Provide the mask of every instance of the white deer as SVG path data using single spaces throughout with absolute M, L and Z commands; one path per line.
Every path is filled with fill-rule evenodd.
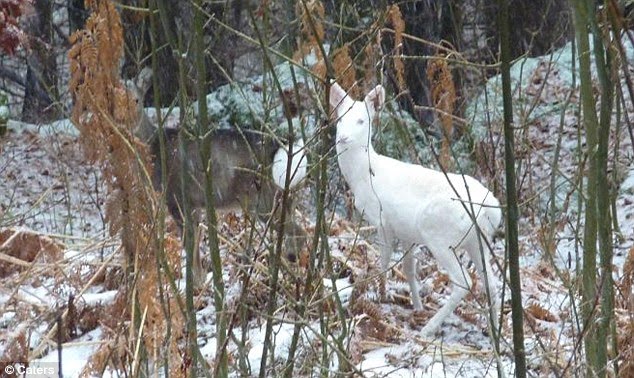
M 491 240 L 501 221 L 501 212 L 499 203 L 492 193 L 474 178 L 466 175 L 450 174 L 399 161 L 376 153 L 371 142 L 373 121 L 377 110 L 384 104 L 385 92 L 380 85 L 369 92 L 363 101 L 355 101 L 335 82 L 330 88 L 330 104 L 337 118 L 336 148 L 340 170 L 354 195 L 355 207 L 369 223 L 377 228 L 380 239 L 382 270 L 387 271 L 395 244 L 399 239 L 405 249 L 402 265 L 410 287 L 413 305 L 416 310 L 422 309 L 416 272 L 416 263 L 411 248 L 416 245 L 425 245 L 448 275 L 453 287 L 451 294 L 447 301 L 428 322 L 421 332 L 425 336 L 432 336 L 470 290 L 472 283 L 469 274 L 461 265 L 457 252 L 465 249 L 486 283 L 493 305 L 492 311 L 493 327 L 497 328 L 497 318 L 499 314 L 499 303 L 496 293 L 497 282 L 489 261 L 489 250 L 484 240 Z

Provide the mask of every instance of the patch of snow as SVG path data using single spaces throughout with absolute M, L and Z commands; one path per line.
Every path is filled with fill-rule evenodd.
M 630 195 L 634 195 L 634 170 L 629 170 L 626 177 L 620 186 L 620 192 L 623 194 Z
M 93 307 L 97 305 L 106 305 L 112 303 L 117 295 L 118 291 L 114 290 L 102 292 L 96 293 L 85 293 L 80 297 L 85 303 L 88 307 Z
M 323 281 L 324 286 L 332 291 L 336 290 L 336 294 L 339 296 L 340 300 L 343 304 L 349 303 L 352 292 L 353 294 L 354 285 L 349 282 L 349 278 L 345 277 L 347 278 L 336 279 L 333 284 L 333 280 L 328 278 L 324 278 Z
M 0 105 L 0 120 L 6 120 L 9 118 L 10 114 L 9 107 L 5 105 Z
M 61 361 L 62 371 L 58 372 L 57 366 L 59 366 L 60 357 L 57 350 L 53 348 L 48 354 L 41 358 L 31 361 L 30 366 L 36 368 L 50 368 L 54 366 L 55 370 L 53 374 L 36 375 L 37 377 L 56 378 L 59 376 L 70 377 L 78 377 L 88 361 L 101 342 L 101 329 L 98 328 L 80 337 L 73 342 L 64 344 L 61 351 Z M 117 375 L 106 374 L 104 377 L 116 376 Z

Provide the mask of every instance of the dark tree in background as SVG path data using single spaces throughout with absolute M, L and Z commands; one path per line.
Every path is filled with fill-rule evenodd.
M 532 1 L 518 0 L 510 0 L 509 9 L 511 10 L 510 15 L 511 33 L 510 37 L 511 57 L 513 59 L 525 54 L 532 56 L 540 56 L 562 46 L 572 38 L 572 23 L 569 2 L 565 0 L 536 0 Z M 499 44 L 499 33 L 495 23 L 499 11 L 496 1 L 485 0 L 484 11 L 486 19 L 486 38 L 490 51 L 497 52 Z
M 30 53 L 27 58 L 27 68 L 22 115 L 22 120 L 30 123 L 47 122 L 60 118 L 61 107 L 54 103 L 59 100 L 57 80 L 58 76 L 56 58 L 54 48 L 54 29 L 52 21 L 54 3 L 48 0 L 35 0 L 33 4 L 36 11 L 29 17 Z
M 465 1 L 447 0 L 438 1 L 417 0 L 398 2 L 406 24 L 405 32 L 415 37 L 437 44 L 446 44 L 475 62 L 493 63 L 499 61 L 499 33 L 497 29 L 498 4 L 496 0 L 469 0 Z M 572 26 L 570 12 L 567 0 L 538 0 L 534 1 L 512 0 L 509 5 L 511 30 L 510 40 L 511 60 L 525 54 L 532 56 L 542 55 L 560 47 L 572 38 Z M 433 122 L 434 112 L 425 108 L 431 106 L 425 59 L 412 59 L 405 62 L 406 77 L 411 92 L 399 101 L 399 105 L 411 112 L 421 123 L 428 125 Z M 403 55 L 424 57 L 437 54 L 435 47 L 405 38 Z M 458 110 L 466 102 L 464 85 L 476 85 L 464 70 L 453 70 L 459 102 Z M 415 110 L 414 104 L 423 107 Z
M 261 48 L 249 42 L 234 32 L 235 29 L 255 39 L 251 17 L 256 22 L 261 24 L 272 44 L 288 36 L 289 32 L 289 22 L 287 18 L 294 15 L 293 3 L 281 1 L 266 2 L 261 5 L 247 1 L 234 1 L 230 2 L 206 2 L 202 4 L 205 14 L 213 15 L 213 21 L 205 23 L 204 28 L 205 62 L 208 92 L 233 80 L 240 80 L 246 76 L 260 73 L 262 68 Z M 155 52 L 160 63 L 156 68 L 155 74 L 164 105 L 172 101 L 179 90 L 178 67 L 175 55 L 175 45 L 179 39 L 186 48 L 191 46 L 194 34 L 193 23 L 193 6 L 191 1 L 183 0 L 168 1 L 126 0 L 125 4 L 132 5 L 131 9 L 123 9 L 122 16 L 124 25 L 126 46 L 132 46 L 126 50 L 126 61 L 124 65 L 124 77 L 134 77 L 144 65 L 150 65 L 149 60 L 143 61 L 151 52 L 151 38 L 155 38 L 155 45 L 164 47 Z M 192 53 L 185 57 L 187 76 L 189 82 L 185 83 L 188 96 L 194 99 L 195 87 Z M 159 3 L 165 8 L 165 16 L 161 18 L 141 13 L 134 9 L 143 9 L 149 6 L 155 10 Z M 152 91 L 148 91 L 146 98 L 148 106 L 152 100 Z M 250 72 L 244 72 L 238 69 L 249 65 Z M 149 26 L 152 21 L 156 23 L 154 30 Z
M 457 49 L 461 46 L 461 12 L 458 5 L 458 1 L 452 0 L 430 1 L 424 0 L 419 1 L 393 2 L 399 4 L 406 26 L 405 32 L 411 35 L 436 44 L 447 43 Z M 423 59 L 405 60 L 406 81 L 410 90 L 409 95 L 404 97 L 399 101 L 399 105 L 414 115 L 419 122 L 428 125 L 432 123 L 435 112 L 425 108 L 417 110 L 414 105 L 431 106 L 431 101 L 429 89 L 429 84 L 426 74 L 427 61 Z M 405 56 L 414 56 L 423 57 L 435 55 L 437 52 L 435 47 L 405 37 L 404 41 L 403 52 Z M 391 77 L 392 84 L 396 85 L 395 78 Z M 459 80 L 457 76 L 455 80 L 457 84 Z
M 497 4 L 495 0 L 425 0 L 346 2 L 327 0 L 324 4 L 334 23 L 349 26 L 348 31 L 331 27 L 341 35 L 327 35 L 328 42 L 336 45 L 338 40 L 351 41 L 350 35 L 367 20 L 373 19 L 391 3 L 399 5 L 405 24 L 405 33 L 430 43 L 404 37 L 402 54 L 413 59 L 405 59 L 405 76 L 410 90 L 398 97 L 399 106 L 409 111 L 424 125 L 430 125 L 434 119 L 426 71 L 427 57 L 437 54 L 434 44 L 446 43 L 472 62 L 492 63 L 498 60 L 498 33 L 496 27 Z M 290 56 L 295 42 L 296 24 L 292 23 L 298 3 L 289 0 L 261 2 L 239 1 L 228 2 L 202 2 L 205 14 L 214 15 L 204 26 L 205 62 L 208 90 L 259 72 L 262 68 L 261 49 L 238 35 L 233 30 L 257 39 L 253 26 L 255 21 L 267 37 L 266 43 Z M 178 38 L 187 47 L 193 39 L 192 6 L 191 1 L 125 0 L 121 9 L 127 46 L 123 77 L 134 77 L 144 65 L 148 65 L 152 37 L 156 46 L 163 46 L 156 51 L 158 64 L 155 71 L 163 105 L 169 104 L 175 97 L 179 89 L 174 43 Z M 61 4 L 53 1 L 35 0 L 33 13 L 28 24 L 29 34 L 33 36 L 28 56 L 26 80 L 17 71 L 2 67 L 0 77 L 24 87 L 23 116 L 24 121 L 43 121 L 58 116 L 60 106 L 52 106 L 58 98 L 56 62 L 52 50 L 54 32 L 60 33 L 64 29 L 52 24 L 52 11 Z M 515 58 L 523 54 L 540 55 L 562 45 L 570 39 L 571 21 L 566 0 L 539 0 L 533 1 L 511 0 L 511 57 Z M 458 115 L 472 92 L 479 87 L 482 76 L 453 65 L 454 81 L 458 97 L 456 109 Z M 75 30 L 85 23 L 86 14 L 82 0 L 66 0 L 69 30 Z M 156 9 L 158 2 L 165 7 L 164 18 L 143 9 Z M 389 33 L 384 33 L 385 53 L 393 52 Z M 391 69 L 387 69 L 387 82 L 393 89 L 397 88 Z M 193 64 L 189 54 L 186 58 L 188 78 L 192 78 Z M 187 96 L 194 98 L 194 82 L 186 84 Z M 154 36 L 150 37 L 151 22 L 156 23 Z M 151 105 L 152 91 L 148 91 L 146 105 Z M 493 70 L 486 75 L 497 73 Z
M 88 16 L 88 13 L 85 8 L 83 0 L 67 0 L 67 6 L 69 22 L 70 34 L 79 29 L 83 28 L 85 21 Z
M 155 45 L 163 47 L 155 50 L 156 60 L 161 63 L 154 67 L 154 74 L 158 80 L 152 82 L 158 84 L 162 102 L 161 106 L 165 106 L 175 99 L 179 88 L 178 71 L 178 64 L 174 55 L 176 50 L 170 44 L 170 38 L 177 39 L 177 20 L 179 12 L 178 6 L 183 1 L 165 1 L 161 3 L 165 8 L 165 16 L 162 20 L 157 14 L 142 13 L 138 10 L 148 8 L 154 10 L 158 9 L 157 1 L 127 0 L 124 4 L 132 6 L 122 11 L 121 16 L 124 27 L 124 37 L 126 46 L 130 46 L 125 51 L 125 60 L 123 70 L 123 77 L 134 78 L 144 66 L 148 66 L 152 63 L 148 57 L 152 50 L 152 38 Z M 152 105 L 153 91 L 149 90 L 146 95 L 146 105 Z M 167 35 L 164 30 L 168 29 L 172 35 Z

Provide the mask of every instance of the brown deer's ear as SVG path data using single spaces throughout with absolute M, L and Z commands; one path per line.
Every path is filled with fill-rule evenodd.
M 337 83 L 333 82 L 330 88 L 330 92 L 329 99 L 330 105 L 333 110 L 336 111 L 340 108 L 342 104 L 352 101 L 344 89 Z
M 366 95 L 365 100 L 366 106 L 376 112 L 380 107 L 382 107 L 385 101 L 385 89 L 380 85 L 378 85 Z
M 139 73 L 135 79 L 135 83 L 141 95 L 144 97 L 148 91 L 152 83 L 152 78 L 153 72 L 150 67 L 144 67 Z

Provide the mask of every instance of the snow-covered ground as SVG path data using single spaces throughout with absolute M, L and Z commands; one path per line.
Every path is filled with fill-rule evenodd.
M 118 288 L 121 257 L 116 253 L 117 239 L 109 236 L 104 221 L 105 191 L 98 168 L 85 163 L 74 128 L 66 122 L 38 127 L 10 121 L 8 134 L 0 140 L 0 254 L 0 355 L 16 361 L 27 356 L 15 353 L 27 344 L 35 365 L 58 361 L 53 325 L 61 311 L 72 307 L 77 313 L 73 323 L 64 327 L 76 333 L 63 336 L 62 363 L 64 376 L 77 376 L 99 344 L 108 341 L 106 307 L 113 305 Z M 578 209 L 579 147 L 582 141 L 576 114 L 578 107 L 577 89 L 571 91 L 571 53 L 569 45 L 550 56 L 521 60 L 513 68 L 521 210 L 520 239 L 524 307 L 526 311 L 526 348 L 530 371 L 536 376 L 567 376 L 583 367 L 579 347 L 578 282 L 576 274 L 582 251 L 583 220 Z M 426 377 L 449 376 L 472 377 L 498 376 L 498 362 L 509 377 L 513 372 L 509 314 L 504 317 L 500 356 L 496 356 L 486 329 L 485 303 L 480 284 L 445 322 L 436 339 L 422 339 L 417 333 L 449 294 L 445 276 L 437 270 L 432 256 L 422 248 L 416 250 L 426 309 L 415 313 L 408 301 L 408 286 L 399 270 L 400 252 L 393 255 L 396 271 L 390 274 L 385 287 L 387 299 L 382 301 L 377 252 L 373 246 L 371 229 L 359 231 L 359 224 L 334 214 L 329 241 L 335 269 L 323 274 L 323 293 L 336 293 L 346 314 L 348 335 L 344 343 L 354 370 L 366 377 Z M 249 289 L 243 290 L 239 272 L 243 262 L 233 254 L 229 244 L 224 244 L 226 283 L 229 307 L 245 300 L 251 307 L 248 319 L 232 328 L 236 338 L 248 340 L 244 355 L 253 375 L 258 375 L 266 321 L 261 315 L 265 307 L 266 280 L 263 271 L 256 269 Z M 613 136 L 611 157 L 620 186 L 616 203 L 620 233 L 614 243 L 614 277 L 617 285 L 623 285 L 623 266 L 634 245 L 634 148 L 625 123 Z M 334 312 L 337 305 L 332 300 L 326 302 L 329 330 L 322 332 L 323 323 L 312 312 L 302 319 L 296 373 L 306 377 L 316 372 L 300 369 L 319 359 L 325 349 L 330 355 L 328 370 L 336 370 L 340 364 L 333 348 L 322 348 L 324 344 L 335 345 L 342 326 Z M 489 150 L 502 157 L 499 87 L 498 77 L 491 79 L 480 97 L 474 99 L 467 117 L 480 140 L 496 142 Z M 213 295 L 209 287 L 197 296 L 198 341 L 203 357 L 212 364 L 216 349 Z M 274 328 L 275 362 L 285 363 L 297 319 L 280 299 L 279 320 Z M 304 272 L 301 267 L 281 280 L 281 297 L 290 298 Z M 229 239 L 243 234 L 243 223 L 224 216 L 221 230 Z M 617 289 L 618 328 L 628 320 L 626 288 Z M 497 261 L 503 266 L 504 244 L 500 239 L 493 246 Z M 494 177 L 479 177 L 493 189 L 504 180 L 499 173 Z M 239 348 L 232 340 L 227 347 L 236 359 Z M 494 172 L 504 172 L 499 158 L 492 163 Z M 29 262 L 20 268 L 7 255 Z M 631 117 L 634 113 L 629 98 L 624 109 Z M 555 170 L 554 154 L 558 143 L 561 147 Z M 9 240 L 11 235 L 21 235 L 20 243 Z M 555 225 L 552 241 L 548 237 L 551 223 Z M 229 89 L 217 95 L 225 99 Z

